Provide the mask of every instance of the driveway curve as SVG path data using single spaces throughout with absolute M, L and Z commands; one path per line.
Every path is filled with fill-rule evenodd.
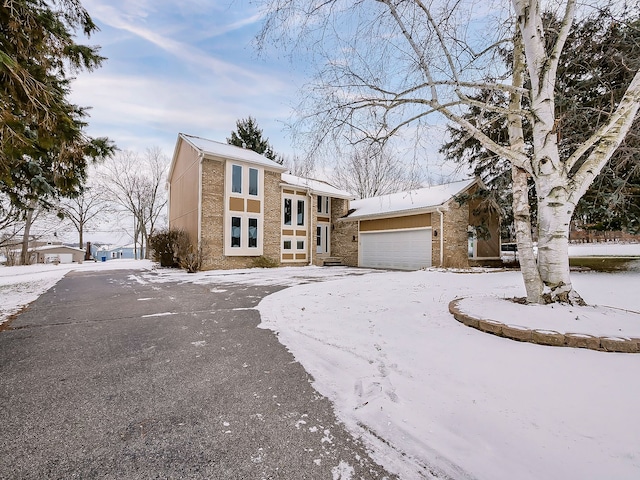
M 395 478 L 371 459 L 363 446 L 337 421 L 330 402 L 313 389 L 310 377 L 270 330 L 256 328 L 261 320 L 255 306 L 265 296 L 283 287 L 224 284 L 202 285 L 175 282 L 149 283 L 133 271 L 71 272 L 18 316 L 7 331 L 0 332 L 0 478 L 25 479 L 59 478 L 144 479 L 308 479 Z

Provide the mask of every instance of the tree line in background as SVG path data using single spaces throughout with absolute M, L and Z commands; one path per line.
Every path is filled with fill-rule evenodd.
M 89 37 L 98 29 L 78 0 L 7 0 L 0 5 L 0 245 L 10 262 L 26 264 L 31 260 L 30 242 L 39 235 L 55 237 L 69 224 L 78 232 L 78 247 L 83 248 L 85 230 L 96 223 L 124 216 L 132 218 L 133 226 L 127 229 L 137 250 L 144 251 L 149 239 L 161 218 L 167 200 L 164 185 L 168 160 L 158 148 L 151 148 L 142 156 L 132 152 L 118 151 L 112 141 L 105 137 L 93 138 L 85 133 L 87 109 L 69 102 L 71 73 L 97 69 L 106 59 L 99 54 L 99 47 L 83 45 L 76 42 L 76 33 Z M 18 247 L 21 252 L 18 259 L 14 253 Z
M 77 246 L 83 249 L 85 245 L 85 236 L 87 232 L 103 231 L 103 236 L 111 238 L 125 236 L 133 246 L 135 258 L 149 258 L 149 238 L 158 229 L 166 224 L 165 208 L 167 203 L 166 176 L 170 159 L 157 147 L 147 149 L 143 154 L 130 151 L 118 151 L 98 164 L 92 166 L 84 184 L 81 193 L 29 209 L 23 217 L 18 216 L 0 226 L 0 248 L 11 264 L 28 264 L 31 260 L 31 245 L 41 239 L 47 239 L 68 237 L 68 231 L 74 231 L 77 235 Z

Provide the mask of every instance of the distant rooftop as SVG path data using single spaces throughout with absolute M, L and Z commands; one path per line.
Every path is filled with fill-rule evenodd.
M 449 200 L 455 195 L 460 194 L 474 183 L 476 179 L 469 179 L 461 181 L 429 187 L 422 188 L 354 201 L 350 202 L 350 208 L 354 210 L 347 218 L 354 219 L 365 217 L 382 216 L 388 214 L 409 213 L 415 211 L 434 209 L 441 206 Z

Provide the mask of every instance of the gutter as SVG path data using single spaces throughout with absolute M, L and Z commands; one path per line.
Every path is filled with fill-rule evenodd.
M 202 235 L 202 190 L 203 170 L 202 163 L 203 165 L 204 154 L 200 151 L 198 154 L 198 173 L 199 177 L 198 184 L 198 207 L 197 230 L 197 246 L 199 249 L 201 245 Z M 224 217 L 224 210 L 223 212 L 223 219 Z

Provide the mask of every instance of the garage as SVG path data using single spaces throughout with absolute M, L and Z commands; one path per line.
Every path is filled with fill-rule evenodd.
M 359 249 L 360 253 L 359 266 L 373 268 L 383 268 L 407 270 L 415 270 L 431 266 L 432 246 L 431 248 L 432 232 L 431 228 L 420 228 L 422 229 L 398 230 L 367 232 L 361 232 Z

